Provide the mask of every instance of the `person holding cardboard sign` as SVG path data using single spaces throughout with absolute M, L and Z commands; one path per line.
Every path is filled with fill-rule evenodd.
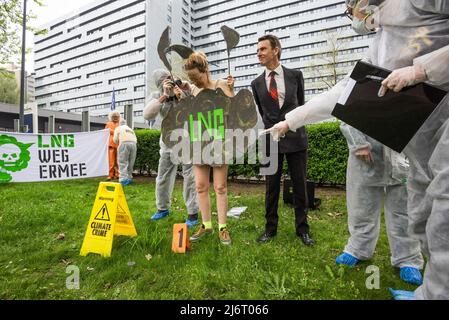
M 134 130 L 127 126 L 125 118 L 120 121 L 120 126 L 115 129 L 113 140 L 118 146 L 119 182 L 125 186 L 133 183 L 133 170 L 137 152 L 137 138 L 134 132 Z
M 107 178 L 108 181 L 115 179 L 119 179 L 119 175 L 118 160 L 117 158 L 118 154 L 118 144 L 114 142 L 113 138 L 114 136 L 115 130 L 120 124 L 121 115 L 118 111 L 114 111 L 109 114 L 109 120 L 106 124 L 104 128 L 109 129 L 110 133 L 109 144 L 108 154 L 109 158 L 109 174 Z
M 225 164 L 220 165 L 202 164 L 194 164 L 194 172 L 200 210 L 202 215 L 202 224 L 197 231 L 190 238 L 191 241 L 197 241 L 206 235 L 212 233 L 211 209 L 209 193 L 209 181 L 211 167 L 213 172 L 213 177 L 214 189 L 216 193 L 219 229 L 219 236 L 221 243 L 227 245 L 231 244 L 231 240 L 226 222 L 227 216 L 227 178 L 228 166 Z M 230 97 L 234 96 L 233 86 L 235 81 L 231 75 L 227 76 L 227 81 L 223 80 L 212 80 L 209 72 L 209 68 L 207 58 L 204 53 L 198 52 L 194 52 L 187 60 L 185 64 L 185 69 L 189 78 L 192 83 L 190 93 L 196 97 L 203 89 L 209 89 L 216 90 L 221 89 L 226 96 Z
M 156 184 L 156 203 L 157 211 L 152 215 L 151 220 L 159 220 L 168 216 L 170 212 L 171 200 L 171 196 L 173 191 L 178 165 L 171 160 L 171 156 L 172 150 L 164 144 L 161 137 L 159 144 L 160 144 L 160 154 Z M 150 120 L 154 119 L 159 115 L 164 119 L 171 112 L 176 112 L 175 95 L 180 98 L 183 94 L 182 90 L 178 87 L 173 86 L 170 73 L 164 69 L 155 69 L 152 74 L 153 80 L 158 90 L 152 93 L 152 98 L 145 108 L 143 115 L 146 120 Z M 185 204 L 187 208 L 188 216 L 185 222 L 190 228 L 198 223 L 198 208 L 197 197 L 191 163 L 182 163 L 182 173 L 184 181 L 183 188 L 183 196 Z M 183 85 L 188 84 L 183 81 Z

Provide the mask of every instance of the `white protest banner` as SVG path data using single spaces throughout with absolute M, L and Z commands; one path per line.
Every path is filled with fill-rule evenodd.
M 108 174 L 108 149 L 109 129 L 99 131 L 80 133 L 36 134 L 28 134 L 4 132 L 0 132 L 0 183 L 15 182 L 28 182 L 62 180 L 104 176 Z

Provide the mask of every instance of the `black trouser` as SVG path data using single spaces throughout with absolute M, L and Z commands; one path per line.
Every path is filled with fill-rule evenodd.
M 278 204 L 280 192 L 280 186 L 284 156 L 286 157 L 289 171 L 291 177 L 293 188 L 293 199 L 295 214 L 295 225 L 297 234 L 309 233 L 309 227 L 307 221 L 306 167 L 307 163 L 307 151 L 298 151 L 300 152 L 288 153 L 278 153 L 278 167 L 277 171 L 274 175 L 266 176 L 266 194 L 265 198 L 266 214 L 266 223 L 265 232 L 275 235 L 277 231 L 278 219 Z

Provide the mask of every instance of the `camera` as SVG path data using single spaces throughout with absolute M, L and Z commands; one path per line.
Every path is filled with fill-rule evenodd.
M 170 78 L 170 84 L 173 84 L 171 85 L 181 87 L 182 85 L 182 80 L 178 79 L 176 79 Z

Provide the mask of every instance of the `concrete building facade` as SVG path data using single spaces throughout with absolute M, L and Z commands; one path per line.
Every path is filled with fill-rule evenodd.
M 167 8 L 170 2 L 161 0 L 104 0 L 93 2 L 76 12 L 57 19 L 42 27 L 48 33 L 35 37 L 36 100 L 39 108 L 58 110 L 78 113 L 88 109 L 92 115 L 105 116 L 110 111 L 113 92 L 115 96 L 115 107 L 122 113 L 125 105 L 132 104 L 137 122 L 141 122 L 147 89 L 147 73 L 160 65 L 159 60 L 152 57 L 152 51 L 156 48 L 160 35 L 169 23 L 169 16 Z
M 210 62 L 216 65 L 211 68 L 213 76 L 223 78 L 227 76 L 227 58 L 226 45 L 219 28 L 224 24 L 240 33 L 240 42 L 236 48 L 231 51 L 231 73 L 236 81 L 236 89 L 246 88 L 250 89 L 250 82 L 264 70 L 260 65 L 256 56 L 257 44 L 257 39 L 265 34 L 274 34 L 279 37 L 282 45 L 281 63 L 287 67 L 301 70 L 304 76 L 306 100 L 326 90 L 351 70 L 353 65 L 364 56 L 373 35 L 359 36 L 351 29 L 351 21 L 345 14 L 345 0 L 240 0 L 222 1 L 194 0 L 193 5 L 193 12 L 194 48 L 207 54 Z
M 161 65 L 157 52 L 157 44 L 164 29 L 170 25 L 172 43 L 183 44 L 206 53 L 211 64 L 211 72 L 214 78 L 225 78 L 228 72 L 226 46 L 219 27 L 226 25 L 241 33 L 240 43 L 231 53 L 231 73 L 236 81 L 236 89 L 248 88 L 251 81 L 263 71 L 256 58 L 257 38 L 267 33 L 275 34 L 282 40 L 282 62 L 285 66 L 303 70 L 306 86 L 306 100 L 327 89 L 330 85 L 349 71 L 365 52 L 372 36 L 358 36 L 350 28 L 351 21 L 345 16 L 345 0 L 190 0 L 103 0 L 94 2 L 75 13 L 59 18 L 45 26 L 49 33 L 35 38 L 36 99 L 39 107 L 72 112 L 90 111 L 92 115 L 106 116 L 110 109 L 112 94 L 114 90 L 117 110 L 122 111 L 125 104 L 133 104 L 136 122 L 142 122 L 142 111 L 150 93 L 152 71 Z

